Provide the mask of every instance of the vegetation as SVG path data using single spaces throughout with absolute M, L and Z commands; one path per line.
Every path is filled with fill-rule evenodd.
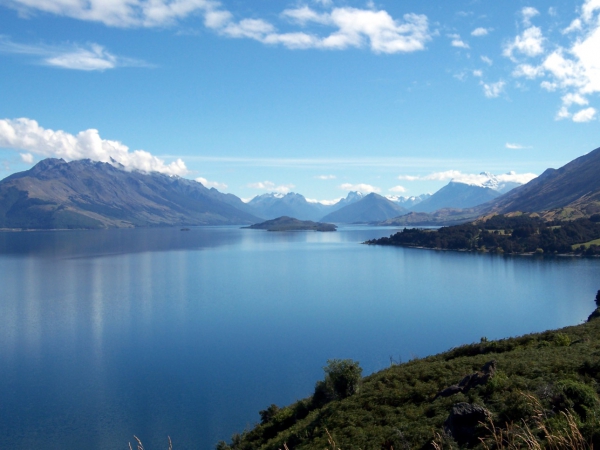
M 325 379 L 318 383 L 312 396 L 282 408 L 272 405 L 261 413 L 261 423 L 243 433 L 234 435 L 230 443 L 220 442 L 216 449 L 255 450 L 300 449 L 360 449 L 479 448 L 483 449 L 542 448 L 599 448 L 600 441 L 600 321 L 593 318 L 600 315 L 600 290 L 595 298 L 598 308 L 587 323 L 558 330 L 493 341 L 483 338 L 478 342 L 451 349 L 444 353 L 391 366 L 387 369 L 363 378 L 359 387 L 360 368 L 357 362 L 333 360 L 325 367 Z M 323 402 L 321 391 L 323 385 L 329 397 Z
M 333 224 L 327 223 L 308 221 L 309 220 L 303 221 L 286 216 L 283 216 L 278 218 L 259 223 L 243 228 L 267 230 L 268 231 L 316 231 L 327 232 L 336 231 L 338 227 Z
M 389 237 L 368 241 L 367 244 L 390 245 L 456 250 L 481 251 L 515 254 L 515 253 L 560 254 L 572 253 L 587 255 L 600 255 L 600 245 L 597 240 L 600 239 L 600 215 L 569 221 L 545 221 L 535 214 L 524 214 L 515 216 L 497 215 L 477 222 L 440 228 L 436 230 L 406 229 Z

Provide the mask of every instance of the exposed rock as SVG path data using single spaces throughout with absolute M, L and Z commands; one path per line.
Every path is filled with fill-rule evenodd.
M 465 376 L 458 384 L 450 386 L 438 392 L 434 398 L 434 400 L 440 397 L 448 397 L 460 392 L 467 393 L 470 389 L 480 385 L 486 384 L 494 375 L 496 370 L 496 360 L 488 361 L 482 368 L 481 371 Z
M 449 416 L 444 424 L 444 430 L 450 436 L 460 445 L 472 445 L 477 442 L 478 438 L 477 428 L 491 416 L 491 412 L 482 406 L 463 402 L 454 405 Z

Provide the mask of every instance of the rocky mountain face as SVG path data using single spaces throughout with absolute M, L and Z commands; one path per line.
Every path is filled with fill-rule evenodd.
M 406 209 L 391 201 L 386 198 L 374 193 L 365 196 L 360 200 L 354 203 L 345 206 L 336 211 L 324 216 L 321 220 L 325 222 L 344 223 L 366 223 L 382 221 L 398 216 L 407 212 Z
M 45 159 L 27 171 L 13 174 L 0 182 L 0 227 L 32 229 L 128 227 L 148 226 L 246 224 L 258 222 L 259 218 L 244 210 L 246 206 L 237 197 L 207 188 L 198 182 L 156 173 L 130 172 L 112 164 L 82 160 L 67 162 L 61 159 Z

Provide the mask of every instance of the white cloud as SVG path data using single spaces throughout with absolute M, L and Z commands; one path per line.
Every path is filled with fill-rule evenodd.
M 515 143 L 508 143 L 508 141 L 505 145 L 505 148 L 510 149 L 530 149 L 533 147 L 529 146 L 525 146 L 521 144 Z
M 196 12 L 208 12 L 219 9 L 220 3 L 212 0 L 121 0 L 101 1 L 61 0 L 7 0 L 4 4 L 18 10 L 24 15 L 30 15 L 38 11 L 72 18 L 80 20 L 98 22 L 114 27 L 160 27 L 170 25 Z
M 317 0 L 318 5 L 332 9 L 320 13 L 305 5 L 283 11 L 281 15 L 287 22 L 291 21 L 303 27 L 316 24 L 321 27 L 310 32 L 302 31 L 279 32 L 273 24 L 260 18 L 242 18 L 238 20 L 216 0 L 113 0 L 107 1 L 91 0 L 7 0 L 3 3 L 18 10 L 24 17 L 39 11 L 86 21 L 99 22 L 112 27 L 163 27 L 172 25 L 194 14 L 202 16 L 206 27 L 228 37 L 252 39 L 270 45 L 282 45 L 291 49 L 319 48 L 324 49 L 340 49 L 368 47 L 375 53 L 393 53 L 412 52 L 425 49 L 425 44 L 432 38 L 426 15 L 405 14 L 401 20 L 393 18 L 386 10 L 379 10 L 371 3 L 364 9 L 349 7 L 333 7 L 331 0 Z M 64 59 L 54 62 L 58 65 L 69 64 Z
M 312 23 L 328 26 L 334 29 L 329 35 L 322 36 L 305 33 L 265 34 L 257 40 L 267 43 L 280 43 L 291 48 L 306 48 L 345 49 L 351 47 L 361 47 L 368 45 L 375 53 L 388 53 L 411 52 L 425 49 L 425 43 L 431 39 L 427 16 L 414 14 L 405 14 L 402 21 L 394 19 L 387 11 L 346 7 L 333 8 L 330 12 L 318 13 L 307 6 L 303 6 L 298 8 L 285 10 L 282 15 L 305 26 Z
M 490 66 L 494 63 L 493 62 L 489 57 L 485 56 L 481 56 L 481 59 L 482 61 Z
M 478 27 L 471 32 L 471 35 L 476 37 L 480 37 L 488 35 L 491 29 L 484 28 L 482 27 Z
M 505 46 L 503 50 L 503 55 L 514 60 L 514 53 L 516 51 L 529 57 L 538 56 L 544 52 L 543 46 L 545 38 L 543 37 L 541 29 L 538 27 L 531 27 L 524 30 L 522 34 L 515 37 L 513 41 Z
M 339 202 L 343 197 L 342 197 L 331 200 L 325 200 L 315 201 L 316 203 L 320 203 L 324 205 L 329 206 L 333 205 Z M 308 199 L 307 200 L 308 202 Z
M 523 77 L 531 79 L 536 78 L 544 74 L 544 69 L 538 66 L 533 66 L 529 64 L 520 64 L 516 66 L 512 73 L 513 76 L 518 77 Z
M 530 181 L 538 175 L 531 173 L 516 174 L 516 172 L 512 171 L 508 173 L 498 175 L 494 175 L 487 173 L 470 174 L 455 170 L 446 170 L 448 171 L 435 172 L 425 176 L 415 177 L 409 177 L 412 182 L 412 180 L 429 181 L 451 181 L 477 185 L 485 185 L 490 179 L 494 179 L 502 183 L 511 182 L 515 182 L 523 184 Z
M 473 76 L 477 77 L 481 77 L 483 76 L 483 72 L 480 70 L 475 70 L 471 73 L 473 73 Z
M 102 46 L 94 43 L 82 45 L 72 45 L 74 44 L 53 46 L 44 44 L 36 45 L 22 44 L 14 42 L 4 36 L 0 36 L 0 53 L 8 53 L 34 56 L 38 58 L 38 63 L 44 65 L 67 69 L 90 71 L 102 71 L 119 67 L 151 67 L 150 65 L 142 61 L 130 58 L 120 57 L 111 53 Z
M 517 77 L 536 78 L 544 78 L 541 83 L 541 87 L 550 92 L 561 90 L 565 93 L 562 97 L 562 104 L 556 115 L 557 120 L 570 118 L 577 122 L 586 122 L 595 119 L 596 109 L 590 107 L 573 114 L 568 109 L 573 105 L 587 105 L 591 95 L 600 93 L 600 25 L 600 0 L 585 0 L 581 8 L 581 13 L 564 32 L 572 34 L 571 42 L 568 46 L 554 45 L 552 50 L 546 53 L 540 43 L 540 55 L 537 51 L 523 52 L 526 56 L 542 56 L 541 61 L 536 64 L 521 64 L 514 70 L 513 75 Z M 512 57 L 512 53 L 508 46 L 505 50 L 507 56 Z
M 579 123 L 588 122 L 594 120 L 597 112 L 595 108 L 591 107 L 579 111 L 572 116 L 572 120 Z
M 451 44 L 453 47 L 469 49 L 470 48 L 468 44 L 462 40 L 458 34 L 451 34 L 447 36 L 451 38 Z
M 356 191 L 360 192 L 364 194 L 373 193 L 377 193 L 382 192 L 380 188 L 367 184 L 359 183 L 361 184 L 355 184 L 346 183 L 339 185 L 340 189 L 347 191 Z
M 408 190 L 406 188 L 400 185 L 398 185 L 393 187 L 387 190 L 391 191 L 390 192 L 400 193 L 404 193 Z
M 580 31 L 582 28 L 582 23 L 581 19 L 578 18 L 573 20 L 569 26 L 563 30 L 562 31 L 563 34 L 568 34 L 576 31 Z
M 260 182 L 252 183 L 248 184 L 247 187 L 255 189 L 267 190 L 272 189 L 276 186 L 274 183 L 270 181 L 263 181 L 265 182 Z
M 32 154 L 30 153 L 21 153 L 20 155 L 21 159 L 24 163 L 31 164 L 34 162 L 34 158 Z
M 499 81 L 495 83 L 489 83 L 479 82 L 483 87 L 484 91 L 484 95 L 488 98 L 496 98 L 503 92 L 505 85 L 505 81 Z
M 124 166 L 126 170 L 139 170 L 147 172 L 159 172 L 171 175 L 185 175 L 188 171 L 184 162 L 180 159 L 168 164 L 144 150 L 130 151 L 128 147 L 120 142 L 102 139 L 97 129 L 89 129 L 74 135 L 61 130 L 56 131 L 40 127 L 36 121 L 26 118 L 19 119 L 6 119 L 0 120 L 0 147 L 24 151 L 41 156 L 62 158 L 66 160 L 91 159 L 96 161 L 111 162 L 111 158 Z
M 419 176 L 401 175 L 397 177 L 398 180 L 413 181 L 419 180 L 420 178 Z
M 318 175 L 320 176 L 315 176 L 316 179 L 325 180 L 329 180 L 336 179 L 336 176 L 334 175 Z
M 531 22 L 530 22 L 532 18 L 538 15 L 539 15 L 539 11 L 536 8 L 532 7 L 524 7 L 521 11 L 523 22 L 526 26 L 529 26 Z
M 260 182 L 251 183 L 246 186 L 254 189 L 266 190 L 279 193 L 285 194 L 289 193 L 291 189 L 295 188 L 295 185 L 291 184 L 288 184 L 276 186 L 273 182 L 269 181 Z
M 201 177 L 197 177 L 195 180 L 203 185 L 208 188 L 212 188 L 213 187 L 217 189 L 222 190 L 227 189 L 227 184 L 222 183 L 214 181 L 209 181 L 205 178 Z

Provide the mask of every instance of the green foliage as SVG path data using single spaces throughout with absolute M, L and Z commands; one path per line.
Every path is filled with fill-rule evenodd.
M 362 369 L 359 362 L 348 359 L 343 360 L 337 359 L 327 360 L 327 365 L 324 369 L 326 375 L 325 379 L 325 383 L 332 389 L 335 399 L 341 400 L 357 393 L 358 393 L 362 376 Z
M 572 253 L 587 255 L 600 255 L 600 245 L 579 245 L 585 243 L 589 243 L 600 238 L 600 222 L 585 218 L 572 221 L 546 222 L 538 217 L 523 214 L 515 217 L 496 215 L 486 221 L 439 228 L 438 230 L 406 229 L 389 237 L 366 241 L 370 244 L 407 246 L 454 250 L 487 251 L 498 253 L 533 253 L 537 254 Z
M 571 339 L 567 334 L 561 333 L 556 333 L 554 337 L 554 341 L 555 345 L 567 347 L 571 345 Z
M 265 410 L 258 411 L 261 418 L 261 424 L 265 424 L 272 421 L 275 416 L 279 410 L 280 409 L 277 405 L 273 404 L 272 404 Z

